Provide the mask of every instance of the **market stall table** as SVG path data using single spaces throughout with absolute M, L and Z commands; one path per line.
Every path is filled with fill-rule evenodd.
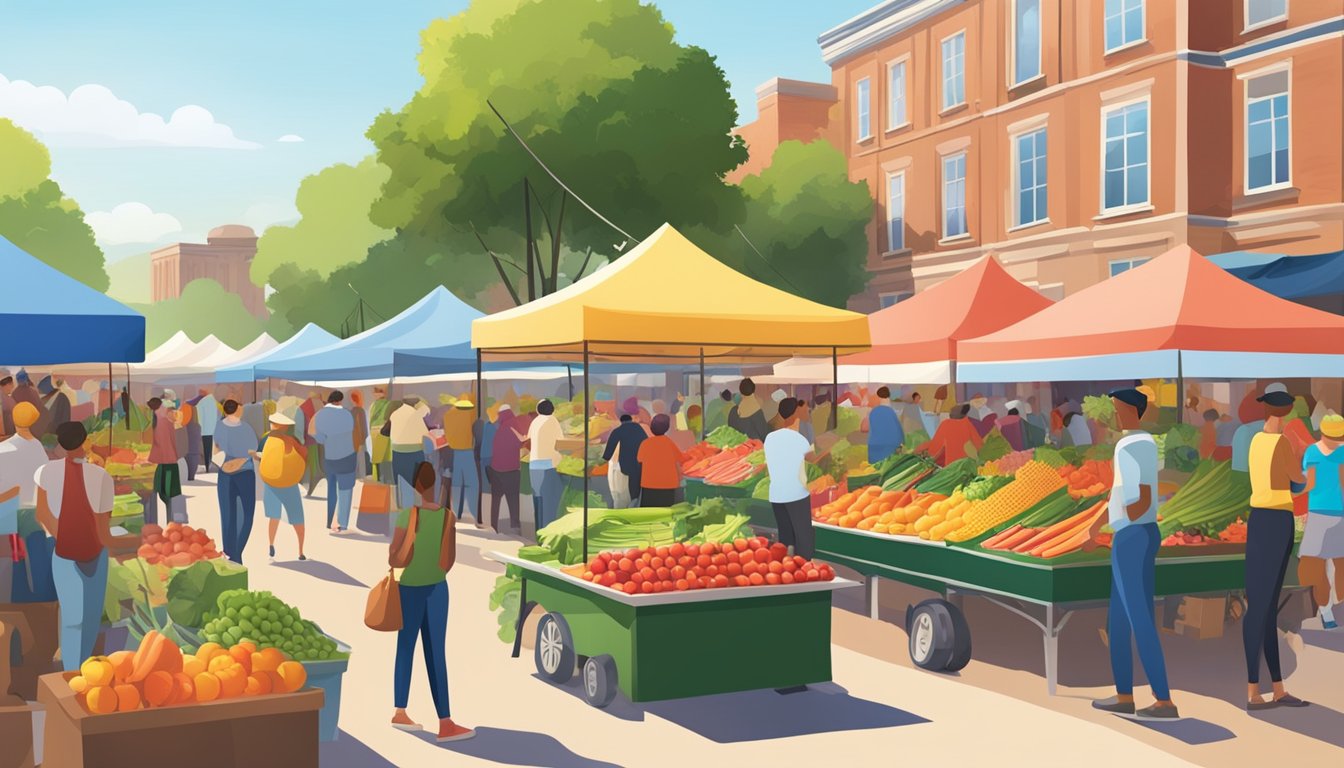
M 785 692 L 831 680 L 831 592 L 858 584 L 844 579 L 799 584 L 632 595 L 579 579 L 547 566 L 492 551 L 487 557 L 520 570 L 523 588 L 512 656 L 519 657 L 523 623 L 534 607 L 541 606 L 546 612 L 538 624 L 535 654 L 537 672 L 553 683 L 565 683 L 577 669 L 582 671 L 583 695 L 590 704 L 604 708 L 619 690 L 635 703 L 770 688 Z M 771 633 L 771 643 L 759 643 L 762 633 Z M 748 664 L 742 649 L 755 648 Z

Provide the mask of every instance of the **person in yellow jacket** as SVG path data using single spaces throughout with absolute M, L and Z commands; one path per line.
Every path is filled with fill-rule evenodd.
M 286 519 L 296 530 L 300 560 L 306 560 L 304 553 L 304 515 L 300 485 L 306 471 L 308 448 L 290 432 L 296 423 L 293 418 L 278 412 L 269 417 L 270 431 L 263 437 L 258 452 L 252 452 L 259 463 L 259 471 L 263 484 L 263 501 L 264 513 L 269 522 L 269 556 L 275 558 L 275 540 L 283 510 Z

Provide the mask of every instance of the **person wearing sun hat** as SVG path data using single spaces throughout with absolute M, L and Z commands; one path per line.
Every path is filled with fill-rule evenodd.
M 1243 638 L 1248 678 L 1248 710 L 1255 711 L 1281 706 L 1305 706 L 1305 702 L 1285 692 L 1279 658 L 1277 619 L 1280 595 L 1294 541 L 1294 495 L 1301 493 L 1305 483 L 1302 467 L 1284 433 L 1285 419 L 1293 410 L 1294 396 L 1277 388 L 1269 388 L 1256 400 L 1264 405 L 1265 420 L 1263 430 L 1254 436 L 1249 446 L 1248 459 L 1251 484 L 1245 565 L 1246 612 L 1243 618 Z M 1263 656 L 1271 676 L 1273 699 L 1265 702 L 1259 690 L 1260 660 Z
M 257 451 L 251 453 L 258 462 L 258 470 L 263 486 L 263 510 L 268 522 L 269 556 L 275 558 L 275 540 L 282 514 L 294 528 L 297 536 L 299 560 L 306 560 L 304 553 L 304 538 L 305 534 L 303 500 L 300 485 L 307 470 L 309 450 L 305 443 L 294 436 L 295 419 L 281 412 L 269 416 L 270 430 L 261 440 Z
M 1344 443 L 1344 416 L 1330 412 L 1320 420 L 1321 440 L 1305 449 L 1303 460 L 1309 506 L 1299 552 L 1299 583 L 1310 586 L 1324 629 L 1334 629 L 1338 627 L 1332 608 L 1330 584 L 1326 561 L 1333 561 L 1336 584 L 1335 603 L 1344 603 L 1344 492 L 1340 489 L 1344 476 L 1344 451 L 1339 450 Z
M 1112 586 L 1108 616 L 1108 631 L 1110 655 L 1117 696 L 1092 702 L 1095 709 L 1146 719 L 1172 720 L 1180 717 L 1168 687 L 1164 657 L 1153 614 L 1155 562 L 1161 539 L 1157 524 L 1158 450 L 1153 436 L 1139 427 L 1148 406 L 1148 396 L 1132 387 L 1110 391 L 1117 423 L 1124 432 L 1113 451 L 1114 480 L 1108 505 L 1108 515 L 1095 523 L 1085 549 L 1092 549 L 1103 521 L 1108 522 L 1114 533 L 1111 545 Z M 1132 638 L 1157 703 L 1136 711 L 1133 692 Z

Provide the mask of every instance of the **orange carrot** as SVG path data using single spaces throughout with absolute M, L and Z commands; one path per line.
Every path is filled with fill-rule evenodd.
M 1105 509 L 1104 505 L 1098 504 L 1084 513 L 1083 519 L 1078 520 L 1073 527 L 1055 536 L 1040 542 L 1028 552 L 1033 556 L 1041 557 L 1044 552 L 1056 550 L 1061 546 L 1082 536 L 1082 540 L 1078 541 L 1072 546 L 1075 548 L 1085 541 L 1088 533 L 1096 520 Z M 1057 552 L 1061 554 L 1068 549 Z

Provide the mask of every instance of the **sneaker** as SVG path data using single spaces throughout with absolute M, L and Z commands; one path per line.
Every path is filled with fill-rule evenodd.
M 1319 611 L 1319 615 L 1322 621 L 1323 627 L 1328 630 L 1338 629 L 1338 625 L 1333 614 L 1331 606 L 1322 606 Z
M 298 557 L 299 562 L 300 561 L 306 561 L 307 559 L 305 555 L 301 553 Z
M 1180 719 L 1180 715 L 1176 706 L 1169 704 L 1156 704 L 1139 710 L 1135 714 L 1136 718 L 1142 720 L 1175 720 Z
M 466 728 L 449 721 L 445 724 L 440 726 L 439 732 L 436 738 L 437 742 L 449 742 L 466 740 L 474 737 L 477 733 L 472 729 Z
M 1132 700 L 1124 702 L 1120 701 L 1117 695 L 1104 699 L 1092 701 L 1092 707 L 1101 711 L 1124 715 L 1135 715 L 1135 705 Z
M 270 545 L 269 548 L 269 557 L 274 558 L 276 554 L 276 551 L 274 545 Z

